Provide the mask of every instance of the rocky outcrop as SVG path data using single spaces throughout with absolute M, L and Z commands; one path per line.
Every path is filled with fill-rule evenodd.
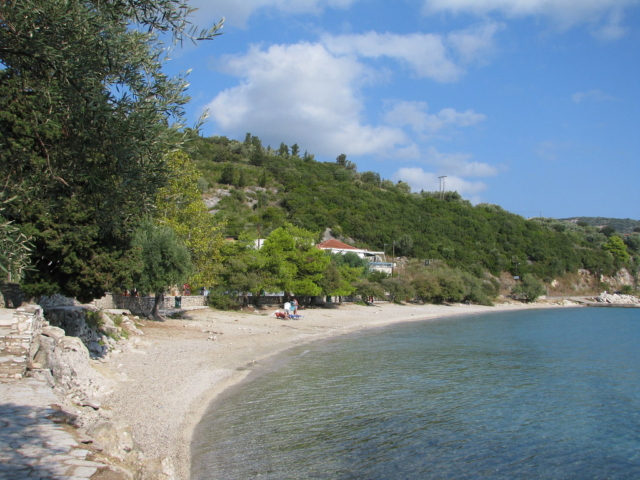
M 609 294 L 605 292 L 596 297 L 595 296 L 595 301 L 600 303 L 617 304 L 627 304 L 640 305 L 640 298 L 631 295 L 615 294 Z
M 35 339 L 35 347 L 37 351 L 33 360 L 33 365 L 41 368 L 35 369 L 50 382 L 56 392 L 72 401 L 77 405 L 89 406 L 98 404 L 97 397 L 111 390 L 111 383 L 96 371 L 90 364 L 90 356 L 87 348 L 80 338 L 72 336 L 66 336 L 63 329 L 53 326 L 44 326 L 40 336 Z
M 168 480 L 173 479 L 173 466 L 170 460 L 147 459 L 134 442 L 129 426 L 113 423 L 111 411 L 101 405 L 101 399 L 112 391 L 116 381 L 102 375 L 96 367 L 102 363 L 110 361 L 110 356 L 148 344 L 137 335 L 143 335 L 133 321 L 138 318 L 121 314 L 128 312 L 109 313 L 89 309 L 91 322 L 99 322 L 99 328 L 86 322 L 87 307 L 68 306 L 54 308 L 55 313 L 49 317 L 65 327 L 50 325 L 45 320 L 39 334 L 35 336 L 32 347 L 31 376 L 46 381 L 65 405 L 64 410 L 73 413 L 73 425 L 84 443 L 91 443 L 106 461 L 117 467 L 122 476 L 117 478 L 163 479 Z M 93 350 L 102 354 L 98 359 L 94 357 L 87 346 L 104 339 L 103 344 Z M 111 336 L 107 337 L 104 332 L 109 331 Z

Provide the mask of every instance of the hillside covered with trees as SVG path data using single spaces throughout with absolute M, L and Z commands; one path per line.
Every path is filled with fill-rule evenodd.
M 188 147 L 202 175 L 200 185 L 206 197 L 215 197 L 210 203 L 217 219 L 225 224 L 225 234 L 235 236 L 246 234 L 263 237 L 287 222 L 320 235 L 327 227 L 338 237 L 357 246 L 410 258 L 440 260 L 450 266 L 480 275 L 485 270 L 496 276 L 506 270 L 515 275 L 531 274 L 546 281 L 581 268 L 596 272 L 612 273 L 625 264 L 630 255 L 638 255 L 638 234 L 631 235 L 620 252 L 611 244 L 613 240 L 594 226 L 543 218 L 527 219 L 508 212 L 496 205 L 482 204 L 474 206 L 455 192 L 411 192 L 409 186 L 402 182 L 394 183 L 371 171 L 359 172 L 356 165 L 340 154 L 334 162 L 317 162 L 309 152 L 301 153 L 298 146 L 281 144 L 277 150 L 263 146 L 258 137 L 248 134 L 243 142 L 220 137 L 205 138 L 194 135 Z
M 560 220 L 567 221 L 579 224 L 583 226 L 593 226 L 601 228 L 608 226 L 618 233 L 627 234 L 635 232 L 635 233 L 640 232 L 640 220 L 612 218 L 606 217 L 573 217 Z

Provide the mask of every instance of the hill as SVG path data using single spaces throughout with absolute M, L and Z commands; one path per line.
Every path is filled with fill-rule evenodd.
M 287 222 L 314 232 L 318 238 L 328 229 L 338 238 L 358 246 L 406 257 L 442 260 L 449 265 L 477 273 L 486 270 L 495 275 L 507 270 L 515 274 L 531 273 L 546 280 L 583 268 L 595 271 L 612 271 L 616 269 L 616 258 L 604 248 L 609 239 L 595 227 L 552 219 L 527 219 L 508 212 L 496 205 L 482 204 L 474 206 L 455 192 L 412 192 L 406 183 L 382 179 L 378 173 L 370 171 L 358 172 L 357 166 L 341 154 L 334 162 L 318 162 L 307 152 L 301 154 L 297 145 L 289 146 L 281 144 L 278 150 L 263 146 L 258 138 L 248 133 L 244 142 L 221 137 L 200 137 L 194 134 L 190 147 L 192 156 L 202 174 L 200 184 L 206 199 L 217 219 L 226 222 L 226 234 L 236 236 L 246 233 L 260 238 Z
M 561 219 L 561 221 L 565 221 L 575 223 L 580 223 L 601 228 L 605 226 L 609 226 L 615 229 L 616 232 L 627 234 L 634 232 L 634 229 L 640 228 L 640 220 L 599 217 L 572 217 L 570 218 Z

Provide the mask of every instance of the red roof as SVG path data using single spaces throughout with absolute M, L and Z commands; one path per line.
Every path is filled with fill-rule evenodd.
M 334 239 L 330 239 L 317 245 L 318 248 L 323 249 L 351 250 L 361 250 L 357 248 Z

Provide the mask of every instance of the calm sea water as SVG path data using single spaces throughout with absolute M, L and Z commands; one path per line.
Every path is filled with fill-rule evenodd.
M 512 479 L 519 478 L 572 479 L 640 479 L 640 310 L 582 308 L 509 312 L 407 324 L 347 336 L 290 350 L 267 372 L 234 389 L 212 405 L 194 433 L 192 479 L 462 479 L 471 478 Z

